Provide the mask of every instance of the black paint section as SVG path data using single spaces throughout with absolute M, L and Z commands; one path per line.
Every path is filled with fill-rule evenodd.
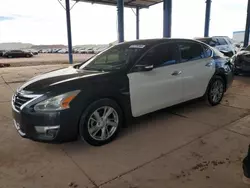
M 34 94 L 42 94 L 44 96 L 28 104 L 18 114 L 14 109 L 13 112 L 14 119 L 20 123 L 27 137 L 36 140 L 50 141 L 45 139 L 35 132 L 34 126 L 48 126 L 59 125 L 61 126 L 56 138 L 51 141 L 67 141 L 75 139 L 78 134 L 78 128 L 81 115 L 90 104 L 99 99 L 108 98 L 114 100 L 121 108 L 126 119 L 132 116 L 131 113 L 131 106 L 128 74 L 132 68 L 149 50 L 157 45 L 169 42 L 173 43 L 176 42 L 197 42 L 197 41 L 182 39 L 156 39 L 152 40 L 140 40 L 131 42 L 127 42 L 119 45 L 146 45 L 142 52 L 132 60 L 129 60 L 128 64 L 123 68 L 119 70 L 105 71 L 79 70 L 80 65 L 50 72 L 32 79 L 23 85 L 20 89 L 32 92 Z M 41 101 L 63 93 L 68 92 L 78 90 L 82 91 L 77 96 L 70 104 L 70 108 L 62 111 L 49 113 L 43 112 L 34 112 L 34 105 Z M 214 57 L 216 68 L 215 75 L 221 75 L 225 80 L 228 86 L 232 83 L 232 72 L 228 63 L 228 59 L 222 56 L 215 54 Z
M 248 50 L 244 50 L 239 52 L 233 57 L 233 61 L 235 70 L 235 73 L 249 73 L 250 71 L 250 51 L 248 51 L 249 49 Z

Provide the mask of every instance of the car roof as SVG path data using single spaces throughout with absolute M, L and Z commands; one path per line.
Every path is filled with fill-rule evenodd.
M 126 42 L 124 42 L 116 45 L 121 45 L 125 44 L 130 45 L 136 44 L 136 45 L 140 44 L 145 45 L 155 45 L 167 42 L 196 42 L 200 43 L 200 41 L 195 40 L 191 39 L 177 38 L 163 38 L 159 39 L 149 39 L 137 40 Z
M 198 37 L 194 39 L 198 40 L 207 39 L 212 39 L 214 37 Z

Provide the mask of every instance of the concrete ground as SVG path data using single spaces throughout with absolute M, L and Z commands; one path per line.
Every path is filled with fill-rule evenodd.
M 61 64 L 67 64 L 69 63 L 68 58 L 68 54 L 60 54 L 54 53 L 56 54 L 39 54 L 34 56 L 30 58 L 0 58 L 0 65 L 3 64 L 8 64 L 12 67 L 29 66 L 42 65 Z M 82 62 L 87 59 L 88 59 L 94 55 L 92 54 L 73 54 L 73 59 L 74 63 L 77 63 Z
M 232 87 L 226 94 L 221 105 L 210 107 L 200 100 L 194 101 L 154 113 L 137 119 L 126 128 L 124 128 L 118 139 L 107 145 L 100 147 L 92 147 L 80 141 L 56 145 L 52 144 L 39 143 L 21 138 L 13 127 L 11 114 L 10 99 L 13 92 L 20 84 L 19 80 L 24 81 L 36 74 L 59 68 L 66 65 L 48 65 L 39 67 L 5 68 L 0 69 L 0 143 L 0 188 L 56 188 L 77 187 L 84 188 L 88 187 L 119 188 L 216 188 L 220 187 L 235 188 L 243 188 L 248 187 L 241 182 L 242 175 L 241 162 L 246 153 L 248 147 L 250 134 L 250 78 L 242 76 L 236 77 Z

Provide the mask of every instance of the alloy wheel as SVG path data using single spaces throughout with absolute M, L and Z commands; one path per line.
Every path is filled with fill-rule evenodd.
M 92 113 L 89 117 L 88 124 L 87 122 L 88 130 L 88 131 L 91 137 L 96 140 L 103 141 L 107 140 L 108 139 L 115 133 L 119 123 L 119 119 L 118 114 L 115 109 L 109 106 L 104 106 L 100 108 L 99 108 Z
M 213 84 L 211 88 L 210 94 L 211 100 L 215 103 L 216 103 L 220 101 L 223 95 L 224 90 L 224 86 L 221 80 L 216 80 Z

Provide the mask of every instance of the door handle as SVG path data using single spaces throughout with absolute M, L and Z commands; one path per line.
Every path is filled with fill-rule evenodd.
M 213 63 L 214 62 L 209 62 L 204 66 L 211 67 L 212 67 Z
M 175 71 L 170 75 L 176 76 L 181 74 L 183 72 L 181 71 Z

